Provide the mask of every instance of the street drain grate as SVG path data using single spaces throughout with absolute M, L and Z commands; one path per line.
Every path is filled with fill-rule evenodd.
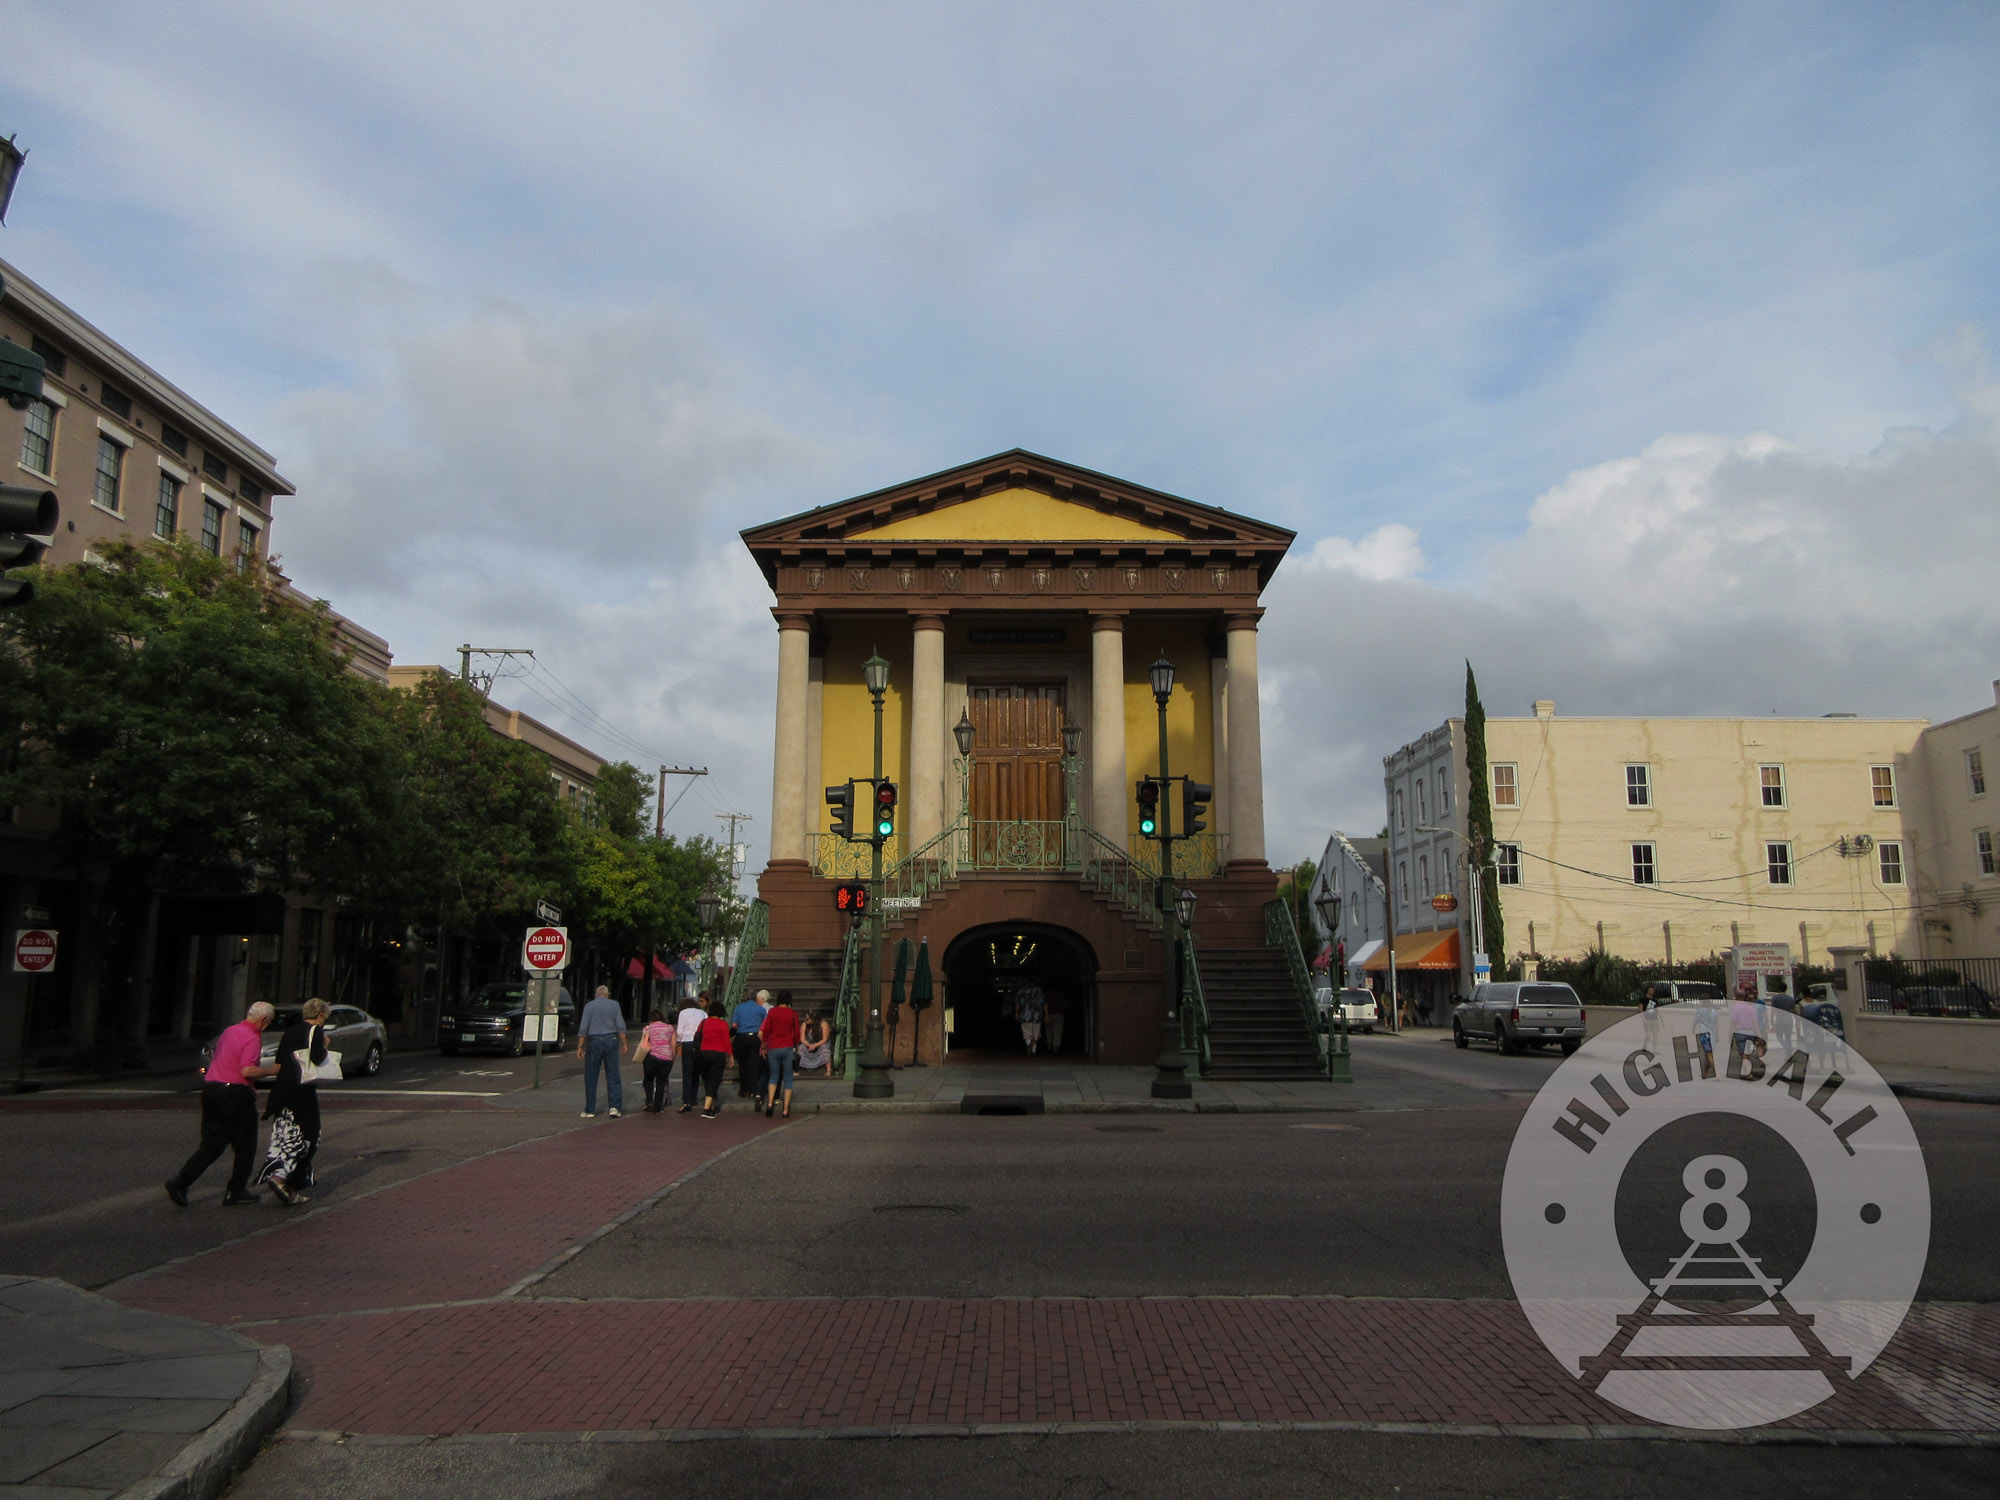
M 876 1214 L 901 1214 L 947 1216 L 963 1215 L 969 1211 L 969 1205 L 944 1203 L 904 1203 L 875 1205 L 871 1211 Z
M 1326 1132 L 1331 1131 L 1349 1131 L 1359 1129 L 1356 1125 L 1332 1123 L 1304 1123 L 1295 1125 L 1291 1128 L 1298 1130 Z
M 1160 1133 L 1166 1128 L 1159 1125 L 1139 1124 L 1115 1125 L 1101 1125 L 1094 1128 L 1101 1133 Z

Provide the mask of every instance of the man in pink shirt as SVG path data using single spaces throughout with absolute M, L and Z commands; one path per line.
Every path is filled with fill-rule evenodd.
M 226 1029 L 217 1042 L 203 1083 L 201 1144 L 180 1170 L 163 1184 L 169 1197 L 177 1206 L 188 1206 L 188 1189 L 226 1148 L 233 1151 L 233 1165 L 223 1205 L 238 1206 L 260 1201 L 246 1189 L 254 1162 L 258 1131 L 258 1116 L 254 1080 L 278 1073 L 277 1064 L 262 1064 L 262 1034 L 275 1014 L 273 1006 L 260 1001 L 250 1006 L 243 1021 Z

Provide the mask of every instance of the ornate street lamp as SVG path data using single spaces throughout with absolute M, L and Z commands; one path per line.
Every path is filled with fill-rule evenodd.
M 1182 887 L 1177 890 L 1174 900 L 1174 907 L 1177 920 L 1183 933 L 1191 930 L 1192 922 L 1197 904 L 1197 894 L 1192 887 Z
M 1080 723 L 1065 721 L 1061 730 L 1065 782 L 1064 859 L 1065 868 L 1073 868 L 1077 855 L 1075 844 L 1078 816 L 1076 789 L 1080 773 L 1080 753 L 1082 737 L 1082 727 Z
M 969 718 L 969 711 L 962 708 L 961 719 L 952 731 L 961 757 L 969 760 L 972 754 L 976 737 L 976 730 Z
M 1169 898 L 1173 873 L 1170 783 L 1167 710 L 1174 683 L 1174 667 L 1162 652 L 1149 671 L 1157 708 L 1160 788 L 1156 835 L 1159 845 L 1159 875 L 1156 887 L 1156 906 L 1161 914 L 1167 946 L 1162 1046 L 1151 1088 L 1152 1097 L 1181 1099 L 1192 1097 L 1192 1083 L 1187 1079 L 1179 1012 L 1185 959 L 1184 928 L 1177 920 L 1178 901 Z
M 1351 1077 L 1351 1072 L 1341 1072 L 1351 1066 L 1342 1060 L 1349 1052 L 1347 1019 L 1340 991 L 1344 988 L 1344 974 L 1336 972 L 1334 954 L 1339 950 L 1339 925 L 1343 899 L 1328 887 L 1323 887 L 1313 904 L 1328 932 L 1329 958 L 1329 998 L 1333 1014 L 1337 1019 L 1337 1037 L 1330 1042 L 1328 1050 L 1329 1077 L 1337 1081 Z
M 962 708 L 960 722 L 951 730 L 959 752 L 957 767 L 961 783 L 961 803 L 958 835 L 954 855 L 962 865 L 965 851 L 970 847 L 970 832 L 969 783 L 973 765 L 973 752 L 976 740 L 976 728 L 970 719 L 968 709 Z
M 1157 702 L 1163 712 L 1174 686 L 1175 672 L 1173 665 L 1162 653 L 1150 669 L 1152 689 Z
M 702 988 L 713 989 L 714 949 L 711 935 L 719 916 L 721 904 L 720 899 L 713 890 L 704 890 L 694 901 L 697 919 L 703 935 L 703 967 L 711 977 Z
M 852 1090 L 855 1098 L 884 1099 L 894 1097 L 894 1085 L 886 1052 L 881 1010 L 883 918 L 881 911 L 882 883 L 882 836 L 871 836 L 871 878 L 868 920 L 872 931 L 868 1013 L 860 1071 Z M 871 785 L 879 787 L 883 778 L 883 699 L 889 680 L 889 663 L 873 650 L 863 666 L 863 681 L 872 698 L 874 717 L 874 767 Z

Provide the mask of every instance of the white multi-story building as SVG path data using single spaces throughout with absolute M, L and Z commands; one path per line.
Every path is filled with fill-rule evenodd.
M 1382 875 L 1387 840 L 1380 838 L 1350 838 L 1337 831 L 1330 836 L 1321 857 L 1310 892 L 1312 918 L 1321 947 L 1332 946 L 1335 955 L 1329 960 L 1329 977 L 1335 986 L 1354 980 L 1360 966 L 1380 948 L 1386 933 L 1385 886 Z M 1329 929 L 1320 911 L 1321 897 L 1330 894 L 1340 902 L 1336 925 Z

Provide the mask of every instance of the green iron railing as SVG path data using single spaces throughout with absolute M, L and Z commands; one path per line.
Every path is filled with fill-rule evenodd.
M 1209 1073 L 1211 1060 L 1209 1017 L 1199 969 L 1195 938 L 1191 931 L 1183 934 L 1186 961 L 1182 979 L 1182 1045 L 1184 1054 L 1197 1060 L 1199 1074 L 1205 1076 Z
M 841 880 L 865 879 L 870 876 L 872 868 L 872 847 L 866 840 L 851 841 L 830 833 L 816 833 L 809 836 L 812 873 L 825 878 Z M 902 838 L 899 833 L 884 840 L 884 866 L 888 867 L 901 861 Z
M 1282 900 L 1273 900 L 1264 906 L 1266 944 L 1284 953 L 1293 983 L 1293 988 L 1326 1075 L 1331 1081 L 1351 1081 L 1351 1071 L 1347 1049 L 1344 1020 L 1337 1035 L 1330 1032 L 1327 1021 L 1321 1016 L 1313 994 L 1310 971 L 1303 954 L 1289 904 Z
M 858 1075 L 861 1046 L 858 1023 L 862 1013 L 861 981 L 860 976 L 862 951 L 865 944 L 866 923 L 854 923 L 850 927 L 844 947 L 841 971 L 837 993 L 832 1045 L 833 1073 L 852 1081 Z
M 755 957 L 768 940 L 770 907 L 760 898 L 752 901 L 746 915 L 743 929 L 738 941 L 736 963 L 731 971 L 724 1000 L 725 1005 L 731 1012 L 746 995 L 750 970 Z
M 1205 832 L 1189 837 L 1175 837 L 1173 871 L 1176 878 L 1185 879 L 1215 878 L 1221 874 L 1226 860 L 1226 836 Z M 1149 876 L 1156 876 L 1161 872 L 1158 841 L 1135 834 L 1131 838 L 1126 854 L 1134 866 Z
M 1125 852 L 1087 826 L 1079 823 L 1074 831 L 1078 854 L 1076 870 L 1084 882 L 1130 913 L 1157 927 L 1164 925 L 1157 904 L 1157 883 L 1154 877 L 1142 872 Z

